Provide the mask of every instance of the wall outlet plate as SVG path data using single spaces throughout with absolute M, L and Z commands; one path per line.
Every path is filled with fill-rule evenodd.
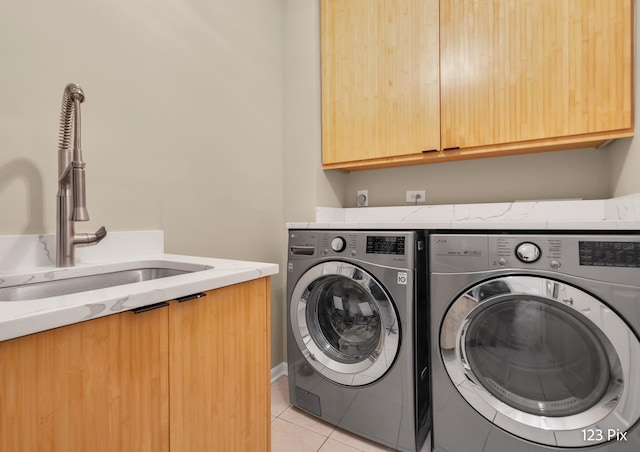
M 407 190 L 406 193 L 405 202 L 408 203 L 415 203 L 413 204 L 421 203 L 425 203 L 426 201 L 426 191 L 424 190 Z
M 364 207 L 368 206 L 369 197 L 368 196 L 368 190 L 358 190 L 357 193 L 357 206 L 360 207 Z

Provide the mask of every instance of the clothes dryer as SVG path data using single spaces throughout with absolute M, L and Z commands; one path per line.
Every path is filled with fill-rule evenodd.
M 414 332 L 426 332 L 428 326 L 425 281 L 426 257 L 424 235 L 420 232 L 396 231 L 350 231 L 290 230 L 289 234 L 287 278 L 288 319 L 287 334 L 290 401 L 292 405 L 339 427 L 400 451 L 416 451 L 423 442 L 429 425 L 427 336 L 417 341 Z
M 541 452 L 584 449 L 593 452 L 630 452 L 640 450 L 640 271 L 640 236 L 628 234 L 561 234 L 467 234 L 435 234 L 430 236 L 431 352 L 433 395 L 433 444 L 435 452 Z

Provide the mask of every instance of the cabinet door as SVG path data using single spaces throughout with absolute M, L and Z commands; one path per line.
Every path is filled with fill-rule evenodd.
M 170 309 L 170 434 L 171 450 L 208 452 L 229 451 L 269 451 L 270 447 L 270 329 L 269 277 L 210 291 L 204 297 L 180 303 L 172 302 Z
M 112 315 L 7 341 L 0 342 L 0 450 L 39 452 L 62 451 L 140 451 L 168 451 L 168 382 L 166 368 L 168 357 L 168 309 L 159 309 L 135 315 L 131 312 Z
M 322 98 L 323 164 L 325 169 L 375 166 L 422 159 L 422 151 L 440 149 L 438 13 L 438 0 L 321 0 Z
M 556 143 L 560 148 L 573 142 L 598 141 L 633 135 L 633 75 L 632 65 L 633 19 L 632 0 L 460 0 L 441 2 L 441 93 L 442 147 L 470 148 L 520 142 L 524 147 L 542 145 L 534 140 L 549 140 L 546 145 Z M 515 149 L 519 146 L 505 146 Z

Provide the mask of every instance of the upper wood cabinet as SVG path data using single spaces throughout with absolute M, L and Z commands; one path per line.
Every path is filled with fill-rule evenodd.
M 379 161 L 387 162 L 408 161 L 422 158 L 421 151 L 440 149 L 438 13 L 438 0 L 402 0 L 398 1 L 362 0 L 322 0 L 321 5 L 323 165 L 327 168 L 342 168 L 344 163 Z
M 632 0 L 457 0 L 441 2 L 441 94 L 442 148 L 459 147 L 463 150 L 487 146 L 536 148 L 556 144 L 560 148 L 574 141 L 581 146 L 600 143 L 605 140 L 633 135 L 632 29 L 633 25 Z
M 462 0 L 450 1 L 378 0 L 371 2 L 356 0 L 322 0 L 322 41 L 323 161 L 325 169 L 340 168 L 348 170 L 597 146 L 614 139 L 633 135 L 633 0 Z M 431 40 L 405 24 L 409 47 L 431 46 L 431 51 L 422 53 L 384 52 L 398 40 L 383 27 L 365 26 L 363 20 L 344 17 L 347 13 L 355 16 L 358 7 L 368 23 L 383 22 L 393 8 L 429 9 Z M 413 101 L 421 97 L 425 68 L 438 70 L 427 79 L 439 78 L 436 106 L 424 102 L 423 109 L 393 101 L 396 97 L 384 84 L 395 88 L 397 83 L 405 83 L 404 90 Z M 361 36 L 359 47 L 377 49 L 376 63 L 410 69 L 415 77 L 396 78 L 375 68 L 371 57 L 340 37 L 344 33 Z M 344 80 L 372 79 L 347 96 Z M 365 100 L 374 97 L 378 105 L 376 123 L 370 120 Z M 394 14 L 393 22 L 405 20 L 402 14 Z M 422 54 L 439 55 L 435 63 Z M 416 137 L 410 145 L 405 135 Z M 438 152 L 421 153 L 432 148 Z

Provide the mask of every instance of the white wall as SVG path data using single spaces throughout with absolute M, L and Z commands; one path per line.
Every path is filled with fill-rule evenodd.
M 228 258 L 280 262 L 284 247 L 282 119 L 282 8 L 280 0 L 113 0 L 101 2 L 74 0 L 61 1 L 27 0 L 0 5 L 0 106 L 0 235 L 51 232 L 55 229 L 55 202 L 57 186 L 57 141 L 60 105 L 64 86 L 73 81 L 83 88 L 87 99 L 82 105 L 82 143 L 87 169 L 87 197 L 91 222 L 77 225 L 77 231 L 91 231 L 104 224 L 111 231 L 159 228 L 165 230 L 167 252 Z M 282 274 L 273 280 L 272 307 L 273 363 L 283 360 L 282 317 L 284 296 Z
M 321 155 L 321 126 L 319 4 L 317 0 L 283 0 L 283 75 L 284 97 L 284 189 L 283 193 L 284 209 L 284 221 L 289 222 L 300 221 L 309 222 L 315 220 L 315 206 L 341 207 L 345 205 L 345 193 L 346 173 L 326 172 L 322 170 Z M 286 251 L 283 246 L 282 255 L 282 273 L 286 279 Z M 285 346 L 282 353 L 286 355 L 286 328 L 282 328 L 282 335 Z M 282 311 L 282 321 L 286 323 L 286 310 Z
M 284 172 L 285 178 L 284 205 L 286 221 L 313 221 L 315 217 L 315 206 L 340 207 L 344 205 L 346 174 L 338 172 L 326 172 L 322 170 L 321 147 L 320 39 L 319 2 L 315 0 L 283 0 L 283 37 L 284 133 Z
M 636 134 L 634 137 L 614 142 L 609 147 L 610 175 L 609 173 L 610 192 L 612 196 L 622 196 L 631 194 L 640 193 L 640 140 L 638 136 L 640 133 L 636 128 Z M 635 19 L 636 29 L 634 53 L 635 73 L 635 118 L 638 118 L 639 114 L 638 108 L 640 97 L 640 34 L 637 29 L 638 18 L 640 17 L 640 8 L 636 2 L 635 7 Z
M 632 194 L 640 193 L 640 140 L 636 137 L 619 141 L 611 145 L 610 158 L 610 170 L 609 179 L 611 196 L 617 197 Z
M 350 173 L 347 185 L 347 206 L 356 206 L 357 190 L 368 189 L 370 205 L 382 206 L 405 205 L 405 190 L 425 190 L 427 204 L 443 204 L 501 202 L 520 200 L 565 199 L 599 199 L 608 197 L 607 150 L 582 149 L 576 150 L 483 159 L 379 170 L 372 170 Z

